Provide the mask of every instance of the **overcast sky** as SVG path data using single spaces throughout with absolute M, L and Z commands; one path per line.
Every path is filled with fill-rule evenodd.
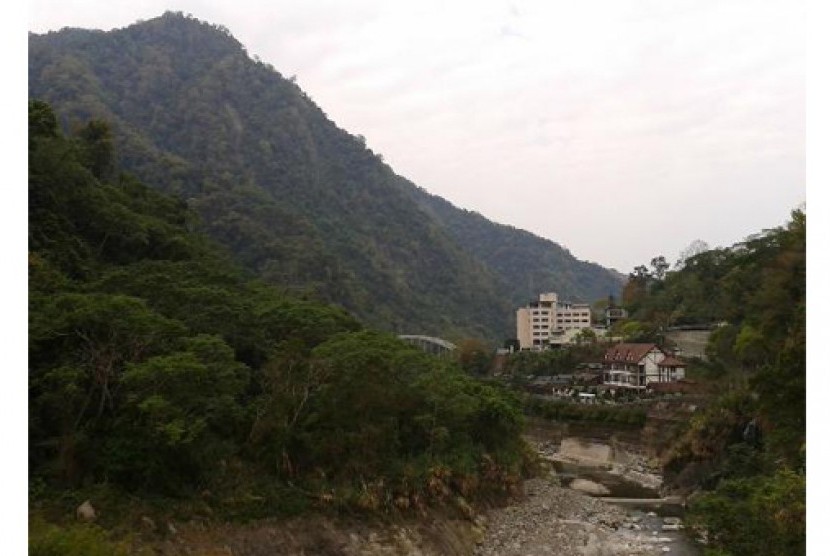
M 175 9 L 226 27 L 249 51 L 287 76 L 292 76 L 338 126 L 361 136 L 400 174 L 454 204 L 558 242 L 578 257 L 626 272 L 660 254 L 673 262 L 682 249 L 698 238 L 713 246 L 728 246 L 760 230 L 785 223 L 791 210 L 805 201 L 805 4 L 794 0 L 513 1 L 385 0 L 157 1 L 30 0 L 28 30 L 39 33 L 68 26 L 110 30 Z

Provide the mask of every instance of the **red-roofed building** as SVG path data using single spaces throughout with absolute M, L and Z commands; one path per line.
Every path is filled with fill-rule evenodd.
M 685 378 L 685 363 L 678 359 L 667 354 L 654 343 L 622 343 L 610 346 L 603 357 L 604 375 L 604 384 L 626 388 L 645 389 L 647 385 L 651 383 L 673 382 Z

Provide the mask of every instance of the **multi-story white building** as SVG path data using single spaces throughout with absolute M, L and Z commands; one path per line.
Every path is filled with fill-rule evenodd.
M 566 335 L 570 336 L 569 331 L 582 329 L 591 327 L 591 310 L 589 304 L 583 304 L 560 302 L 556 293 L 551 292 L 539 294 L 539 300 L 530 302 L 526 307 L 522 307 L 517 310 L 517 336 L 521 350 L 544 350 L 552 344 L 564 343 L 559 340 Z

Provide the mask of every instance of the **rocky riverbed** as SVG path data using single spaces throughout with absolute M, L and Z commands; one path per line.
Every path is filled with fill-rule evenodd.
M 629 512 L 622 508 L 557 485 L 549 479 L 533 479 L 525 482 L 525 497 L 520 503 L 488 512 L 486 530 L 473 553 L 477 556 L 523 556 L 550 555 L 573 556 L 640 556 L 673 553 L 674 538 L 644 526 L 642 514 Z M 669 518 L 666 527 L 673 528 L 677 522 Z
M 586 468 L 592 468 L 615 475 L 628 482 L 642 486 L 645 490 L 652 490 L 656 494 L 662 485 L 662 478 L 659 472 L 659 466 L 643 455 L 631 453 L 617 453 L 612 457 L 613 452 L 607 444 L 582 440 L 574 438 L 566 438 L 560 443 L 528 439 L 536 449 L 542 459 L 546 461 Z

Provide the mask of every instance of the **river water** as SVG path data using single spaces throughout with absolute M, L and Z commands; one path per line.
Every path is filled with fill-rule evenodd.
M 593 466 L 584 466 L 562 462 L 552 462 L 562 486 L 568 486 L 576 478 L 586 479 L 601 484 L 610 490 L 609 494 L 597 498 L 610 498 L 643 499 L 643 504 L 629 503 L 621 504 L 641 529 L 661 538 L 670 538 L 672 542 L 667 545 L 671 551 L 666 553 L 677 556 L 698 556 L 703 553 L 701 548 L 689 538 L 685 531 L 664 530 L 664 518 L 682 518 L 685 510 L 681 504 L 658 504 L 648 501 L 660 498 L 659 491 L 625 479 L 621 476 Z

